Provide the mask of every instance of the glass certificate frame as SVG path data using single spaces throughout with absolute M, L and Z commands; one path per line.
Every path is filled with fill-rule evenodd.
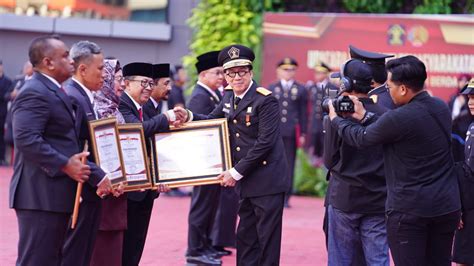
M 95 160 L 97 165 L 102 168 L 103 171 L 107 173 L 112 184 L 113 185 L 126 181 L 119 139 L 119 134 L 117 128 L 117 122 L 115 118 L 108 118 L 104 119 L 89 121 L 89 127 L 91 138 L 92 148 Z
M 129 124 L 123 124 L 118 126 L 119 137 L 124 165 L 124 170 L 126 178 L 126 186 L 124 187 L 124 191 L 135 191 L 145 189 L 152 189 L 152 178 L 150 172 L 150 163 L 147 154 L 144 134 L 142 124 L 138 123 L 131 123 Z
M 152 140 L 152 162 L 153 182 L 155 187 L 160 184 L 167 184 L 170 188 L 186 186 L 213 184 L 221 183 L 217 176 L 222 172 L 231 169 L 232 165 L 230 151 L 230 146 L 227 119 L 214 119 L 203 121 L 189 122 L 178 128 L 171 128 L 170 132 L 155 134 Z

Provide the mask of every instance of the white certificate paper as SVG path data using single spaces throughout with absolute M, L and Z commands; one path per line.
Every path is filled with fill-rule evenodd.
M 147 181 L 146 168 L 143 148 L 142 145 L 141 135 L 138 133 L 120 133 L 120 141 L 122 152 L 123 159 L 125 167 L 126 179 L 130 182 L 143 181 Z
M 217 175 L 223 171 L 223 166 L 222 153 L 219 138 L 220 140 L 219 129 L 203 129 L 178 132 L 173 132 L 173 134 L 163 134 L 155 135 L 155 145 L 157 152 L 159 176 L 160 180 L 198 176 Z
M 116 133 L 115 128 L 109 128 L 103 129 L 95 130 L 95 138 L 97 146 L 100 167 L 108 174 L 111 181 L 118 178 L 122 178 L 121 164 L 119 156 L 119 152 L 116 140 Z

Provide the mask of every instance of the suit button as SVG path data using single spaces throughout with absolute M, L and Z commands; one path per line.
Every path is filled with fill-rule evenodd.
M 285 115 L 286 115 L 288 111 L 286 109 L 282 109 L 282 114 Z
M 284 93 L 284 98 L 288 98 L 288 93 Z
M 236 147 L 236 151 L 240 151 L 240 147 Z
M 234 124 L 237 124 L 237 120 L 235 118 L 233 121 Z
M 267 165 L 267 162 L 265 161 L 262 162 L 263 165 Z
M 287 101 L 283 101 L 282 104 L 284 107 L 288 106 L 288 102 Z
M 281 120 L 281 122 L 286 123 L 287 122 L 287 118 L 286 117 L 282 117 Z
M 240 134 L 238 133 L 236 133 L 236 137 L 239 138 L 240 136 Z

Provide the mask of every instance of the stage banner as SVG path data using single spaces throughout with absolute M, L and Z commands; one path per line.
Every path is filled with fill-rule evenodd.
M 415 55 L 425 63 L 428 73 L 426 87 L 432 94 L 446 100 L 454 93 L 457 87 L 457 76 L 464 73 L 474 76 L 474 15 L 385 15 L 363 14 L 331 14 L 309 13 L 265 13 L 263 28 L 264 35 L 263 54 L 262 85 L 267 86 L 276 80 L 276 63 L 284 57 L 294 57 L 300 65 L 295 78 L 302 83 L 310 83 L 314 76 L 313 68 L 320 60 L 331 67 L 333 71 L 338 71 L 341 64 L 349 58 L 348 45 L 353 45 L 360 49 L 390 54 L 400 57 L 406 55 Z

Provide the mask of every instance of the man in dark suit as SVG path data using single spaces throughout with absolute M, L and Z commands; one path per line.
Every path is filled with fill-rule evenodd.
M 373 78 L 373 82 L 371 86 L 375 88 L 370 91 L 368 95 L 375 103 L 380 105 L 388 109 L 394 109 L 395 105 L 392 99 L 386 86 L 387 77 L 387 73 L 385 69 L 385 62 L 386 58 L 394 57 L 390 55 L 366 51 L 351 45 L 349 45 L 349 51 L 352 59 L 357 59 L 361 60 L 366 64 L 367 64 L 371 67 Z
M 169 130 L 169 122 L 176 122 L 176 115 L 172 109 L 162 114 L 153 116 L 149 113 L 144 111 L 143 105 L 148 101 L 155 86 L 154 78 L 158 76 L 155 73 L 156 70 L 151 63 L 129 63 L 123 67 L 123 73 L 125 80 L 125 90 L 121 97 L 119 109 L 127 123 L 142 123 L 145 138 L 151 138 L 156 133 Z M 164 186 L 160 186 L 157 191 L 151 190 L 140 192 L 128 192 L 127 225 L 129 226 L 125 232 L 122 259 L 122 265 L 127 266 L 134 266 L 139 264 L 145 243 L 148 228 L 154 201 L 159 196 L 158 192 L 165 192 L 169 190 Z M 148 148 L 148 157 L 151 151 Z
M 73 76 L 64 86 L 67 94 L 74 98 L 81 106 L 85 113 L 86 119 L 83 120 L 80 137 L 81 141 L 86 139 L 90 141 L 90 137 L 87 121 L 97 120 L 96 113 L 94 109 L 94 101 L 93 92 L 98 91 L 101 87 L 103 83 L 102 71 L 104 66 L 104 58 L 101 49 L 97 44 L 87 41 L 80 41 L 72 46 L 69 56 L 73 59 L 75 70 Z M 100 198 L 96 193 L 96 188 L 92 184 L 86 183 L 81 194 L 82 200 L 76 228 L 68 230 L 65 243 L 63 249 L 63 255 L 62 266 L 78 265 L 89 266 L 100 220 L 101 207 Z M 91 169 L 91 177 L 101 180 L 98 186 L 111 188 L 111 183 L 105 172 L 99 167 L 95 165 Z M 89 161 L 94 161 L 94 157 L 90 154 Z
M 289 189 L 288 169 L 284 146 L 280 133 L 280 116 L 278 100 L 271 95 L 271 91 L 257 85 L 253 80 L 252 63 L 255 57 L 253 51 L 247 47 L 240 45 L 232 45 L 223 49 L 220 53 L 218 59 L 223 66 L 226 80 L 229 85 L 221 103 L 208 116 L 196 115 L 196 119 L 228 118 L 229 126 L 230 144 L 232 152 L 232 162 L 234 167 L 220 174 L 223 187 L 236 186 L 236 191 L 240 198 L 239 209 L 240 220 L 237 231 L 237 265 L 278 265 L 280 257 L 282 222 L 282 218 L 285 192 Z
M 9 93 L 13 87 L 13 83 L 11 79 L 5 75 L 3 65 L 3 63 L 0 59 L 0 165 L 6 165 L 5 156 L 5 151 L 4 130 L 4 125 L 6 121 L 7 113 L 8 109 Z
M 323 117 L 324 113 L 322 109 L 322 102 L 326 94 L 326 90 L 338 91 L 339 87 L 329 81 L 329 74 L 331 71 L 330 67 L 323 62 L 319 62 L 314 66 L 315 76 L 315 84 L 309 87 L 310 122 L 308 130 L 310 135 L 310 139 L 307 143 L 312 147 L 313 153 L 317 158 L 316 164 L 319 164 L 323 155 Z
M 274 97 L 278 99 L 281 111 L 280 116 L 281 135 L 282 135 L 289 167 L 289 176 L 291 181 L 291 185 L 285 196 L 285 207 L 289 207 L 289 199 L 293 189 L 293 180 L 297 145 L 298 147 L 297 141 L 299 141 L 300 145 L 304 145 L 307 126 L 307 93 L 305 87 L 294 80 L 298 64 L 294 58 L 283 58 L 277 65 L 277 75 L 280 79 L 279 81 L 270 85 L 268 89 L 274 93 Z
M 62 89 L 60 84 L 70 77 L 73 70 L 68 48 L 62 41 L 52 36 L 43 36 L 32 41 L 29 50 L 29 58 L 35 70 L 33 77 L 25 83 L 13 106 L 13 127 L 16 157 L 13 176 L 10 186 L 10 207 L 15 209 L 17 215 L 19 227 L 19 239 L 17 265 L 60 265 L 62 255 L 61 252 L 73 206 L 77 182 L 87 182 L 96 185 L 100 180 L 91 176 L 89 180 L 90 166 L 81 163 L 81 159 L 90 153 L 81 151 L 79 140 L 80 121 L 83 114 L 80 106 L 76 105 Z
M 172 87 L 169 97 L 167 101 L 168 107 L 169 109 L 173 109 L 174 107 L 179 106 L 185 108 L 184 87 L 187 77 L 186 69 L 182 66 L 180 65 L 176 65 L 174 69 L 173 77 L 174 76 Z
M 212 185 L 194 186 L 192 196 L 190 209 L 188 219 L 188 246 L 186 254 L 187 263 L 200 263 L 214 265 L 220 265 L 221 261 L 217 258 L 223 255 L 212 249 L 212 245 L 211 234 L 214 220 L 219 202 L 221 189 L 219 185 Z M 209 114 L 219 103 L 221 99 L 220 93 L 216 90 L 222 85 L 224 78 L 224 73 L 222 68 L 218 63 L 218 57 L 219 51 L 212 51 L 204 54 L 197 57 L 196 67 L 198 74 L 198 80 L 193 92 L 188 106 L 190 111 L 200 114 Z M 235 231 L 235 219 L 233 230 Z
M 166 63 L 162 64 L 157 64 L 153 65 L 153 69 L 154 79 L 155 86 L 151 94 L 150 98 L 143 107 L 144 108 L 144 112 L 148 113 L 148 116 L 153 117 L 159 114 L 166 112 L 168 110 L 163 110 L 163 101 L 168 100 L 170 94 L 171 88 L 170 68 L 170 64 Z

